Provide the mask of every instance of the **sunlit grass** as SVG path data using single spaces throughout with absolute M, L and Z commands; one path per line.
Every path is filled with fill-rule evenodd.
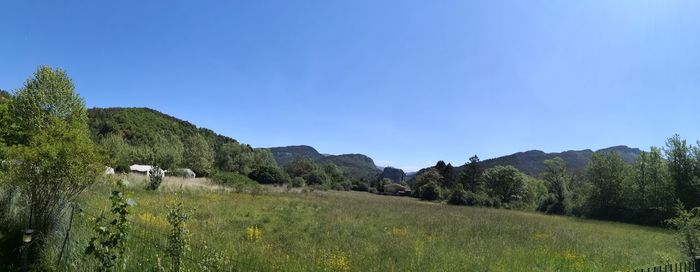
M 165 206 L 179 198 L 195 213 L 188 225 L 192 233 L 192 257 L 201 256 L 217 251 L 234 261 L 231 265 L 238 269 L 264 271 L 470 271 L 615 271 L 679 261 L 681 257 L 671 234 L 663 229 L 506 210 L 451 206 L 398 197 L 381 196 L 357 192 L 264 193 L 260 194 L 238 193 L 219 190 L 209 191 L 198 187 L 180 190 L 166 185 L 160 192 L 145 191 L 136 181 L 131 185 L 138 205 L 134 210 L 134 232 L 145 232 L 155 237 L 168 231 Z M 160 257 L 166 264 L 162 250 L 142 245 L 144 241 L 131 237 L 128 270 L 150 269 Z M 108 185 L 100 184 L 87 191 L 80 200 L 86 209 L 107 207 Z M 73 255 L 78 256 L 90 235 L 85 216 L 78 216 L 74 227 L 76 243 Z M 90 260 L 82 259 L 73 263 L 76 268 L 89 269 Z M 201 252 L 205 242 L 207 252 Z M 160 239 L 165 245 L 165 236 Z

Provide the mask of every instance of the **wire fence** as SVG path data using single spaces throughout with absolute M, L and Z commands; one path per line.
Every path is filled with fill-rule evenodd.
M 126 271 L 171 271 L 173 262 L 168 253 L 168 241 L 169 233 L 142 224 L 133 219 L 130 224 L 128 248 L 122 263 Z M 181 257 L 181 265 L 182 271 L 261 271 L 265 269 L 258 269 L 256 263 L 233 259 L 205 244 L 198 241 L 189 241 L 188 250 Z M 72 220 L 66 231 L 65 239 L 62 244 L 58 260 L 58 265 L 68 270 L 79 271 L 97 271 L 97 262 L 84 255 L 81 250 L 86 246 L 85 241 L 71 241 L 72 234 L 75 230 L 72 226 Z M 98 218 L 104 210 L 81 203 L 72 213 L 79 214 L 94 218 Z M 71 249 L 71 245 L 75 246 L 77 250 Z
M 631 272 L 696 272 L 698 267 L 700 267 L 700 257 L 696 257 L 694 261 L 687 261 L 671 264 L 667 264 L 651 267 L 635 269 Z

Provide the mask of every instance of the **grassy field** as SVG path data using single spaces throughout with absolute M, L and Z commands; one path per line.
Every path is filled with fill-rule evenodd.
M 133 196 L 138 203 L 134 210 L 134 231 L 130 241 L 127 271 L 142 271 L 151 269 L 165 253 L 156 246 L 164 245 L 168 228 L 165 205 L 179 198 L 188 207 L 194 209 L 194 214 L 188 226 L 192 233 L 192 247 L 185 264 L 192 271 L 202 271 L 198 264 L 211 259 L 228 261 L 227 268 L 247 271 L 515 271 L 614 271 L 678 261 L 682 258 L 671 234 L 661 229 L 516 211 L 454 206 L 419 201 L 411 198 L 381 196 L 357 192 L 286 192 L 280 189 L 254 190 L 256 193 L 238 193 L 222 188 L 211 188 L 202 179 L 195 183 L 170 180 L 157 192 L 145 191 L 140 181 L 132 182 Z M 83 257 L 82 252 L 90 235 L 87 213 L 96 213 L 95 209 L 107 208 L 110 185 L 97 184 L 83 195 L 80 201 L 87 212 L 75 218 L 70 265 L 76 270 L 92 270 L 91 260 Z M 57 261 L 58 248 L 54 248 L 44 261 L 49 263 Z M 167 266 L 167 259 L 160 262 Z

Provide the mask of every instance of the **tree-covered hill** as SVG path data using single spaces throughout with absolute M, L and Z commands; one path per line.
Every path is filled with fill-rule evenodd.
M 341 155 L 336 155 L 326 156 L 320 159 L 319 162 L 330 162 L 338 166 L 349 178 L 369 180 L 374 179 L 377 175 L 381 173 L 376 166 L 373 160 L 367 156 L 360 154 L 345 154 Z
M 572 173 L 577 173 L 583 170 L 590 161 L 594 152 L 589 149 L 584 150 L 573 150 L 561 152 L 546 153 L 538 150 L 532 150 L 486 160 L 481 162 L 482 167 L 487 168 L 491 168 L 500 165 L 510 165 L 515 167 L 522 172 L 529 175 L 535 176 L 542 172 L 545 168 L 544 161 L 548 159 L 552 159 L 556 157 L 560 157 L 566 162 L 567 170 Z M 600 152 L 613 151 L 618 153 L 626 163 L 631 163 L 643 152 L 637 148 L 632 148 L 625 146 L 615 146 L 595 151 Z M 463 167 L 458 167 L 457 172 L 461 171 Z
M 291 162 L 296 159 L 308 159 L 314 161 L 318 160 L 324 157 L 324 155 L 320 154 L 316 149 L 310 146 L 304 145 L 299 145 L 295 146 L 276 147 L 268 148 L 272 153 L 275 160 L 279 166 L 283 167 Z
M 206 128 L 200 128 L 190 123 L 149 108 L 94 108 L 88 110 L 89 124 L 94 141 L 100 144 L 108 151 L 114 167 L 123 169 L 132 164 L 157 164 L 165 168 L 173 168 L 182 167 L 191 168 L 200 174 L 206 175 L 212 171 L 217 170 L 247 174 L 259 166 L 275 166 L 274 160 L 269 152 L 265 150 L 256 150 L 245 144 L 241 144 L 234 139 L 216 133 Z
M 319 163 L 332 163 L 338 166 L 346 176 L 352 179 L 363 179 L 368 180 L 373 179 L 382 171 L 379 171 L 373 160 L 367 156 L 360 154 L 326 155 L 321 154 L 317 150 L 310 146 L 303 145 L 295 146 L 275 147 L 269 148 L 278 165 L 282 167 L 297 159 L 307 159 Z

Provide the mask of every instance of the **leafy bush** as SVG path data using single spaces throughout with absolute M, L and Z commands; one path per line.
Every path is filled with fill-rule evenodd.
M 251 172 L 248 176 L 249 178 L 254 180 L 262 184 L 283 184 L 289 182 L 289 178 L 283 171 L 276 167 L 268 166 L 263 166 Z
M 465 196 L 466 192 L 464 191 L 462 185 L 457 183 L 457 187 L 450 195 L 447 202 L 448 204 L 457 205 L 466 205 L 469 203 L 468 202 Z
M 125 181 L 119 181 L 117 190 L 112 191 L 110 198 L 112 204 L 111 213 L 113 218 L 109 218 L 103 213 L 98 217 L 93 219 L 94 223 L 93 229 L 96 235 L 89 241 L 89 246 L 85 249 L 85 254 L 94 256 L 98 260 L 99 264 L 98 271 L 111 271 L 119 264 L 126 249 L 125 245 L 130 227 L 129 220 L 129 216 L 131 212 L 131 208 L 136 203 L 130 198 L 126 188 Z
M 171 260 L 171 270 L 177 272 L 181 271 L 182 260 L 185 254 L 189 249 L 189 238 L 190 234 L 186 224 L 190 217 L 191 212 L 186 210 L 181 202 L 166 207 L 169 211 L 167 215 L 167 219 L 171 226 L 170 232 L 168 236 L 168 243 L 166 251 Z
M 370 187 L 368 190 L 369 193 L 373 193 L 374 194 L 378 193 L 377 189 L 374 187 Z
M 429 182 L 418 188 L 418 196 L 423 200 L 437 200 L 441 198 L 442 192 L 440 186 L 433 182 Z
M 154 191 L 158 189 L 162 182 L 163 176 L 163 172 L 158 166 L 154 166 L 149 172 L 149 181 L 147 184 L 146 189 Z
M 185 169 L 181 168 L 176 168 L 178 169 L 172 169 L 168 171 L 168 176 L 179 177 L 188 177 L 188 173 Z
M 358 191 L 367 192 L 369 189 L 369 185 L 368 187 L 367 183 L 362 182 L 358 182 L 354 184 L 353 184 L 351 189 L 354 191 Z
M 253 182 L 251 179 L 244 175 L 239 174 L 234 172 L 213 172 L 209 177 L 213 182 L 225 185 L 244 184 L 248 183 Z
M 308 185 L 317 185 L 328 184 L 329 182 L 329 177 L 323 172 L 318 170 L 314 170 L 316 171 L 311 172 L 305 179 Z
M 303 187 L 305 184 L 305 180 L 303 178 L 299 177 L 296 177 L 292 179 L 291 182 L 292 187 Z

